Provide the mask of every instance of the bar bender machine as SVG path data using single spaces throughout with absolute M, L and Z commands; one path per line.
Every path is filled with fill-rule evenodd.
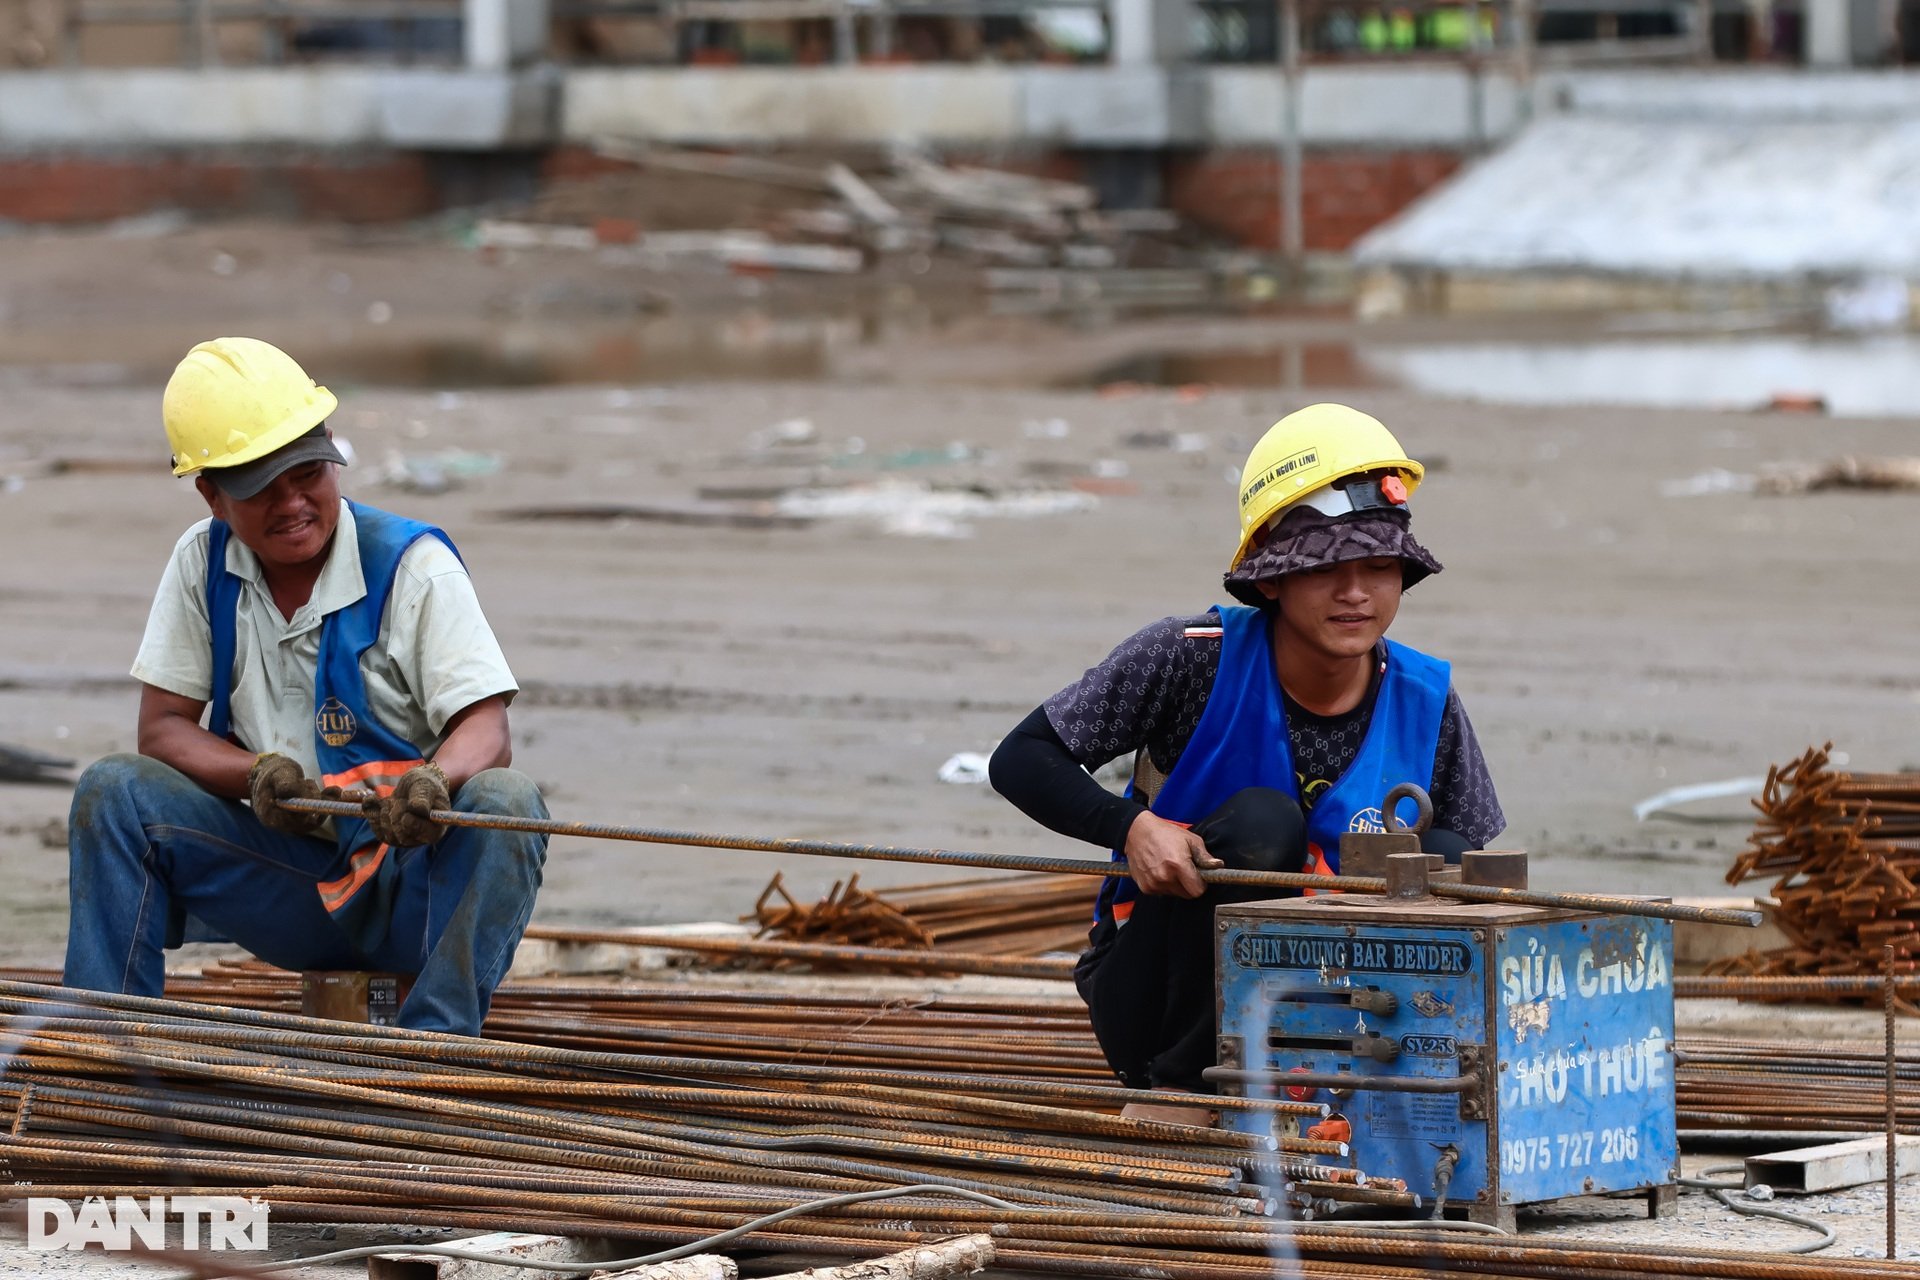
M 1340 874 L 1385 876 L 1387 895 L 1332 894 L 1221 906 L 1215 920 L 1220 1065 L 1207 1074 L 1228 1094 L 1326 1103 L 1335 1110 L 1318 1135 L 1346 1139 L 1352 1165 L 1373 1180 L 1400 1180 L 1430 1217 L 1455 1208 L 1473 1220 L 1511 1227 L 1517 1205 L 1603 1192 L 1645 1191 L 1651 1216 L 1672 1213 L 1679 1165 L 1675 1115 L 1672 925 L 1665 919 L 1450 900 L 1429 894 L 1433 879 L 1526 888 L 1525 853 L 1469 852 L 1456 867 L 1418 850 L 1431 805 L 1417 786 L 1390 792 L 1381 810 L 1386 831 L 1342 836 Z M 1306 1137 L 1309 1122 L 1244 1110 L 1221 1121 L 1251 1131 Z M 1403 827 L 1396 806 L 1418 806 L 1418 823 Z

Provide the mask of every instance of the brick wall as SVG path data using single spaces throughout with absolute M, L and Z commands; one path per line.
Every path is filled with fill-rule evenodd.
M 98 223 L 169 208 L 203 214 L 268 214 L 360 223 L 402 221 L 431 213 L 441 205 L 432 168 L 420 153 L 315 153 L 276 157 L 227 153 L 193 154 L 0 156 L 0 220 L 59 224 Z
M 1347 250 L 1362 234 L 1392 217 L 1457 170 L 1463 157 L 1448 151 L 1308 150 L 1302 163 L 1303 236 L 1308 250 Z M 1171 157 L 1167 164 L 1166 187 L 1168 205 L 1202 228 L 1251 247 L 1273 249 L 1279 245 L 1280 161 L 1272 150 L 1218 150 Z
M 483 157 L 460 167 L 420 152 L 307 152 L 288 154 L 213 151 L 134 154 L 0 156 L 0 219 L 34 223 L 90 223 L 172 208 L 203 215 L 264 214 L 363 223 L 404 221 L 433 213 L 454 199 L 495 197 L 508 193 L 491 185 Z M 1309 151 L 1304 164 L 1305 229 L 1308 248 L 1340 251 L 1457 170 L 1461 157 L 1446 151 Z M 1168 156 L 1158 176 L 1166 203 L 1205 230 L 1252 247 L 1277 246 L 1279 164 L 1271 151 L 1221 150 Z M 952 157 L 1051 177 L 1088 180 L 1098 176 L 1086 153 L 1038 150 L 1011 155 Z M 573 146 L 548 151 L 528 177 L 543 187 L 632 169 Z

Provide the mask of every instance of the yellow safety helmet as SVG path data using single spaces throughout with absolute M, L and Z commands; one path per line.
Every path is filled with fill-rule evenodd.
M 1344 405 L 1323 402 L 1298 410 L 1275 423 L 1252 449 L 1243 469 L 1239 493 L 1241 540 L 1228 572 L 1248 555 L 1259 532 L 1289 508 L 1349 476 L 1380 470 L 1396 471 L 1403 479 L 1405 489 L 1397 497 L 1402 504 L 1423 479 L 1424 467 L 1408 457 L 1394 436 L 1376 418 Z
M 174 476 L 185 476 L 207 468 L 234 467 L 271 454 L 321 424 L 338 407 L 334 393 L 316 384 L 292 358 L 270 343 L 250 338 L 226 336 L 196 345 L 176 368 L 164 392 L 161 416 L 171 448 Z

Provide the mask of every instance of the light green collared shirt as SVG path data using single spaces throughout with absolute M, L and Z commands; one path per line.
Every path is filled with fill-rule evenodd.
M 376 642 L 360 659 L 369 710 L 381 724 L 412 743 L 424 759 L 434 754 L 450 717 L 484 698 L 517 693 L 517 686 L 460 560 L 437 538 L 423 537 L 403 554 Z M 329 555 L 308 601 L 287 620 L 274 602 L 256 555 L 236 538 L 227 541 L 226 567 L 243 581 L 237 611 L 231 715 L 233 733 L 255 752 L 275 751 L 299 761 L 310 778 L 321 776 L 315 743 L 315 686 L 322 619 L 366 596 L 353 513 L 344 501 Z M 204 701 L 212 697 L 211 631 L 206 596 L 210 520 L 201 520 L 181 537 L 162 576 L 132 673 L 137 680 L 183 697 Z

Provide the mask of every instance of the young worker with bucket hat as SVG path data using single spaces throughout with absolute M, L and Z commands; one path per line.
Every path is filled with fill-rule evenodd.
M 1392 786 L 1411 780 L 1430 792 L 1435 814 L 1422 846 L 1453 858 L 1499 835 L 1506 823 L 1470 723 L 1451 685 L 1449 664 L 1385 639 L 1406 589 L 1442 568 L 1409 531 L 1409 500 L 1424 474 L 1380 421 L 1346 406 L 1319 403 L 1282 418 L 1255 446 L 1244 467 L 1240 491 L 1240 542 L 1223 583 L 1240 604 L 1151 623 L 1027 717 L 994 751 L 990 772 L 994 787 L 1040 824 L 1124 855 L 1132 878 L 1106 881 L 1076 979 L 1109 1064 L 1128 1086 L 1212 1092 L 1200 1073 L 1215 1062 L 1211 912 L 1219 902 L 1278 896 L 1273 890 L 1207 890 L 1194 868 L 1225 865 L 1275 871 L 1336 873 L 1341 833 L 1383 829 L 1379 805 Z M 1135 759 L 1133 782 L 1123 797 L 1103 789 L 1087 772 L 1127 753 Z M 1129 1115 L 1203 1123 L 1203 1109 L 1134 1106 Z
M 427 816 L 438 809 L 544 818 L 547 814 L 532 780 L 512 770 L 507 705 L 517 688 L 451 541 L 439 529 L 341 499 L 337 469 L 346 463 L 324 423 L 337 401 L 281 350 L 253 338 L 222 338 L 197 345 L 176 367 L 161 405 L 175 476 L 190 476 L 211 513 L 180 538 L 164 571 L 132 673 L 142 684 L 137 753 L 106 756 L 79 779 L 70 817 L 70 924 L 64 982 L 73 988 L 160 995 L 164 953 L 189 935 L 223 937 L 286 969 L 376 969 L 416 975 L 398 1020 L 409 1027 L 475 1035 L 530 916 L 545 854 L 545 836 L 441 826 Z M 324 819 L 280 807 L 282 800 L 337 797 L 345 790 L 374 792 L 360 817 Z

